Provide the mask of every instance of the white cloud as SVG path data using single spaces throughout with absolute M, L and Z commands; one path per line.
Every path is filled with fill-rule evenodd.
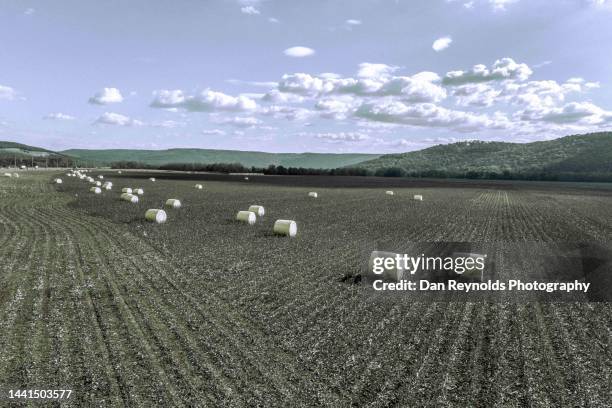
M 457 131 L 465 132 L 478 131 L 486 129 L 500 129 L 507 128 L 510 124 L 508 120 L 502 114 L 497 114 L 492 118 L 486 115 L 448 109 L 431 103 L 426 103 L 409 105 L 396 101 L 384 101 L 376 103 L 365 103 L 357 110 L 356 115 L 361 118 L 390 123 L 398 123 L 408 125 L 424 127 L 444 127 L 451 128 Z
M 469 1 L 463 4 L 463 6 L 464 8 L 469 9 L 473 9 L 474 7 L 474 1 Z
M 156 123 L 153 124 L 154 127 L 171 129 L 179 127 L 182 127 L 186 125 L 184 122 L 180 122 L 172 120 L 165 120 L 160 122 Z
M 118 113 L 104 112 L 93 124 L 100 124 L 122 126 L 126 127 L 137 126 L 142 126 L 145 124 L 138 120 L 133 119 L 127 116 Z
M 389 77 L 392 73 L 398 69 L 398 67 L 380 63 L 371 63 L 365 62 L 359 64 L 359 68 L 357 72 L 357 77 L 362 78 L 368 78 L 377 79 Z
M 248 5 L 250 6 L 245 6 L 241 8 L 241 12 L 244 14 L 253 15 L 259 15 L 260 13 L 260 11 L 256 8 L 254 6 Z
M 280 118 L 290 120 L 304 120 L 308 119 L 313 116 L 313 112 L 307 109 L 303 108 L 288 106 L 276 105 L 272 105 L 261 109 L 259 113 L 279 119 Z
M 496 61 L 490 69 L 486 66 L 482 64 L 475 65 L 470 71 L 451 71 L 446 74 L 442 82 L 447 85 L 460 85 L 470 83 L 474 83 L 492 81 L 507 80 L 511 79 L 514 80 L 525 81 L 532 75 L 533 71 L 524 63 L 517 63 L 511 58 L 503 58 Z
M 304 98 L 299 95 L 292 93 L 281 92 L 277 90 L 272 90 L 263 96 L 262 100 L 269 102 L 278 103 L 300 103 L 304 101 Z
M 0 85 L 0 100 L 4 100 L 11 101 L 15 100 L 17 97 L 17 92 L 11 87 L 3 85 Z
M 277 18 L 271 17 L 269 19 L 268 17 L 268 22 L 273 23 L 278 23 L 280 22 Z
M 468 84 L 459 86 L 454 89 L 453 94 L 456 98 L 457 104 L 461 106 L 471 106 L 488 107 L 493 105 L 502 91 L 495 89 L 487 84 L 477 83 L 479 84 Z
M 221 123 L 243 128 L 249 128 L 257 126 L 263 123 L 262 121 L 254 117 L 243 117 L 237 116 L 232 118 L 224 120 Z
M 194 95 L 187 95 L 181 90 L 160 90 L 154 92 L 154 98 L 150 105 L 151 107 L 160 108 L 183 108 L 188 111 L 195 112 L 232 111 L 246 111 L 255 110 L 257 106 L 256 102 L 252 99 L 246 96 L 242 95 L 235 97 L 207 89 L 200 92 Z
M 600 125 L 608 123 L 612 123 L 612 111 L 607 111 L 589 102 L 571 102 L 559 107 L 548 108 L 542 107 L 535 109 L 528 109 L 518 112 L 516 116 L 522 120 L 533 121 L 540 121 L 558 124 Z
M 505 11 L 507 6 L 513 3 L 515 3 L 519 1 L 520 0 L 489 0 L 489 4 L 492 6 L 495 11 Z
M 311 56 L 315 54 L 315 50 L 312 49 L 307 47 L 301 46 L 296 46 L 288 48 L 287 49 L 283 51 L 285 55 L 291 57 L 299 58 Z
M 202 130 L 202 134 L 206 135 L 210 135 L 221 136 L 226 134 L 226 132 L 222 130 L 218 129 L 211 129 L 207 130 Z
M 122 102 L 124 98 L 119 90 L 119 89 L 111 87 L 106 87 L 99 91 L 87 101 L 91 104 L 103 105 Z
M 453 41 L 451 37 L 450 36 L 446 36 L 438 39 L 434 41 L 432 45 L 432 49 L 437 52 L 439 52 L 449 47 Z
M 73 120 L 77 119 L 73 116 L 66 114 L 58 112 L 56 113 L 51 113 L 44 116 L 43 119 L 50 120 Z
M 353 19 L 349 19 L 345 21 L 346 24 L 350 26 L 355 26 L 363 24 L 361 20 Z

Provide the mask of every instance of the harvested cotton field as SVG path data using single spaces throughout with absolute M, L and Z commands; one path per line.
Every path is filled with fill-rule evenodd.
M 424 406 L 610 406 L 612 305 L 604 303 L 427 302 L 376 293 L 367 285 L 343 282 L 343 277 L 361 272 L 375 249 L 398 251 L 405 241 L 513 241 L 547 243 L 566 241 L 612 241 L 612 187 L 597 184 L 418 181 L 403 179 L 251 176 L 247 184 L 241 176 L 128 172 L 103 174 L 117 186 L 145 186 L 146 193 L 133 205 L 118 199 L 119 191 L 90 194 L 91 184 L 74 176 L 59 184 L 52 183 L 58 175 L 23 173 L 21 178 L 0 177 L 0 280 L 0 384 L 46 384 L 73 388 L 73 406 L 263 406 L 267 407 Z M 146 210 L 163 208 L 169 196 L 181 200 L 181 209 L 168 211 L 165 223 L 146 221 Z M 249 227 L 235 220 L 236 214 L 255 204 L 265 208 L 265 216 Z M 273 234 L 276 220 L 295 220 L 299 230 L 293 238 Z M 205 195 L 193 186 L 200 182 L 206 185 Z M 317 200 L 307 199 L 313 188 L 319 193 Z M 393 190 L 394 198 L 385 200 L 384 191 Z M 422 194 L 424 203 L 413 199 Z

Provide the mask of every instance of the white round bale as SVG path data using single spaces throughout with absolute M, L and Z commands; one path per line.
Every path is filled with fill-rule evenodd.
M 297 225 L 295 221 L 291 220 L 277 220 L 274 225 L 273 230 L 274 234 L 283 235 L 287 236 L 292 237 L 296 236 L 297 232 Z
M 415 195 L 414 194 L 413 199 L 419 201 L 423 201 L 423 196 L 421 195 Z
M 195 187 L 197 189 L 201 189 L 199 190 L 203 189 L 203 188 L 202 184 L 196 184 Z
M 169 199 L 165 202 L 165 206 L 169 208 L 177 209 L 181 207 L 181 204 L 180 200 L 176 199 Z
M 95 194 L 100 194 L 101 192 L 101 188 L 99 187 L 92 187 L 90 188 L 90 192 L 91 192 Z
M 122 193 L 126 193 L 130 194 L 132 193 L 132 189 L 130 188 L 122 188 Z
M 95 184 L 95 185 L 99 187 L 103 184 L 99 181 L 96 181 Z
M 57 184 L 61 184 L 63 183 L 62 179 L 58 178 L 56 180 L 55 178 L 55 183 Z
M 8 177 L 12 177 L 12 174 L 10 173 L 4 173 L 4 176 Z
M 255 224 L 256 220 L 256 216 L 255 212 L 249 211 L 239 211 L 236 216 L 236 220 L 243 222 L 245 222 L 251 225 Z
M 386 191 L 385 194 L 388 195 L 394 195 L 394 192 L 392 191 Z
M 149 221 L 158 223 L 162 223 L 166 222 L 167 218 L 167 215 L 165 211 L 161 209 L 150 209 L 146 211 L 145 215 L 145 219 Z
M 13 173 L 13 177 L 19 178 L 19 174 L 17 173 Z
M 121 194 L 121 199 L 125 201 L 127 201 L 131 203 L 138 203 L 139 199 L 138 196 L 128 193 L 125 193 Z
M 138 195 L 142 195 L 144 194 L 144 190 L 141 188 L 135 188 L 134 190 L 133 188 L 133 193 Z
M 254 212 L 256 215 L 260 217 L 265 215 L 265 209 L 263 206 L 257 205 L 251 205 L 248 209 L 248 211 Z
M 318 197 L 318 193 L 316 192 L 309 192 L 308 195 L 309 197 L 316 198 Z
M 153 182 L 157 181 L 156 180 L 154 177 L 150 177 L 149 180 Z

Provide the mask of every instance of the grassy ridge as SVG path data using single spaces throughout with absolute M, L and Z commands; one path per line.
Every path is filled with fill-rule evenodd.
M 399 154 L 384 155 L 376 159 L 361 163 L 359 167 L 374 170 L 385 168 L 398 168 L 409 174 L 425 172 L 437 172 L 452 175 L 473 172 L 483 174 L 504 174 L 502 173 L 523 174 L 548 173 L 553 174 L 612 174 L 612 131 L 592 134 L 569 136 L 553 140 L 522 144 L 514 143 L 472 141 L 436 146 L 419 151 Z
M 107 164 L 120 161 L 129 161 L 140 162 L 150 165 L 161 165 L 171 163 L 196 163 L 201 164 L 224 163 L 239 163 L 245 166 L 266 167 L 270 165 L 281 165 L 287 167 L 321 168 L 325 169 L 349 166 L 379 157 L 377 154 L 331 154 L 309 153 L 274 153 L 243 151 L 200 149 L 137 150 L 123 149 L 96 150 L 79 149 L 72 149 L 61 152 L 85 161 L 101 164 Z

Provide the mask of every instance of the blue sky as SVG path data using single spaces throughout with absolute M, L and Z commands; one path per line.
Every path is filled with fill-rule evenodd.
M 360 0 L 334 1 L 228 0 L 122 1 L 54 0 L 3 0 L 0 6 L 0 138 L 61 150 L 68 148 L 150 148 L 191 147 L 288 152 L 401 152 L 462 140 L 500 140 L 524 142 L 612 128 L 612 51 L 612 0 Z

